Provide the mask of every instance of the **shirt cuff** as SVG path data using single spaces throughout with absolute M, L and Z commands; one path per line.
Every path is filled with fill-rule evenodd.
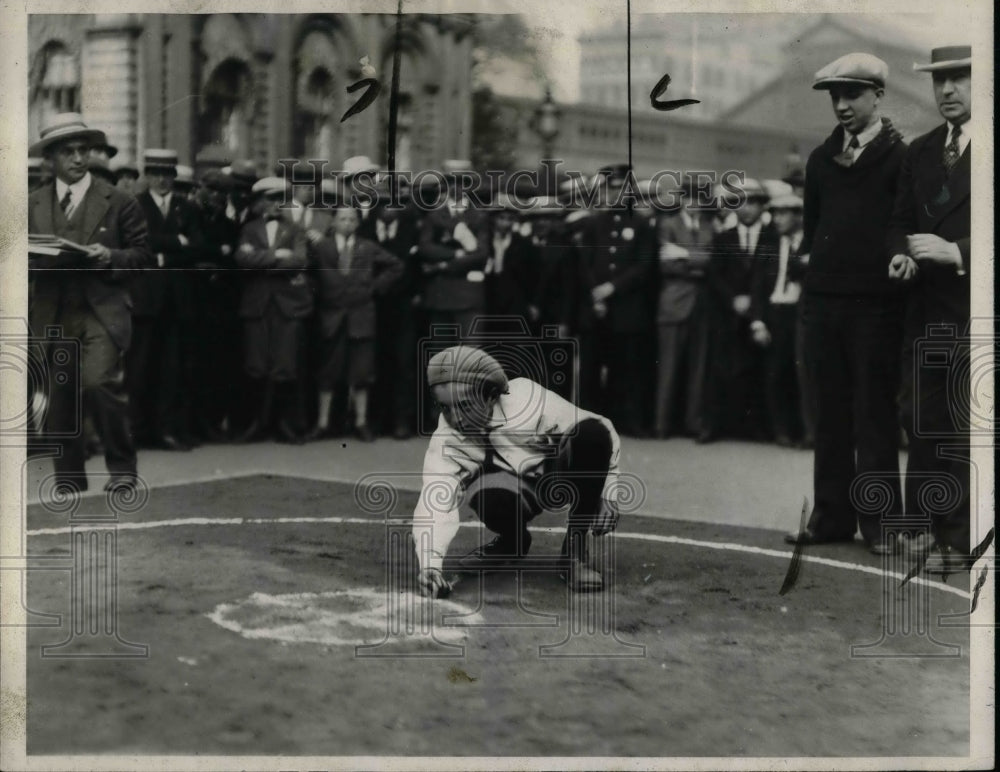
M 956 267 L 957 275 L 964 276 L 966 273 L 960 249 L 957 243 L 951 242 L 950 246 Z

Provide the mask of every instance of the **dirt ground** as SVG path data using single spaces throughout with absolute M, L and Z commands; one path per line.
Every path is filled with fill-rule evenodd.
M 118 532 L 118 627 L 120 638 L 150 646 L 143 659 L 60 659 L 40 656 L 40 646 L 65 640 L 67 627 L 28 629 L 28 754 L 449 755 L 498 756 L 960 756 L 968 753 L 968 631 L 938 625 L 938 615 L 967 612 L 968 599 L 920 584 L 900 591 L 876 574 L 807 562 L 793 591 L 779 596 L 788 558 L 677 542 L 679 538 L 776 549 L 773 531 L 630 517 L 614 539 L 615 567 L 601 596 L 571 596 L 556 572 L 542 571 L 462 576 L 451 599 L 480 625 L 450 630 L 451 648 L 414 634 L 359 654 L 354 645 L 322 642 L 353 632 L 349 621 L 330 628 L 317 621 L 311 641 L 275 640 L 273 628 L 302 623 L 302 614 L 324 607 L 341 613 L 357 603 L 337 593 L 381 591 L 391 584 L 390 600 L 411 601 L 408 567 L 386 553 L 386 523 L 359 508 L 348 485 L 264 476 L 155 489 L 143 510 L 122 519 L 128 526 L 203 518 L 214 522 L 181 522 Z M 70 571 L 29 571 L 28 606 L 35 611 L 69 614 Z M 63 531 L 29 537 L 31 554 L 69 557 L 71 536 Z M 556 551 L 561 540 L 557 515 L 539 517 L 532 555 Z M 852 545 L 838 545 L 820 553 L 834 560 L 877 566 L 878 560 Z M 34 505 L 28 510 L 28 530 L 64 527 L 68 519 Z M 883 638 L 913 609 L 930 622 L 926 632 Z M 460 556 L 480 543 L 479 528 L 462 528 L 450 552 Z M 277 520 L 339 516 L 363 522 L 220 522 L 233 517 Z M 258 607 L 271 596 L 297 599 L 269 616 Z M 243 635 L 217 623 L 220 608 L 245 628 Z M 945 645 L 958 645 L 958 657 L 906 657 L 889 655 L 950 652 Z M 416 494 L 400 493 L 395 515 L 410 512 Z M 103 512 L 104 502 L 84 498 L 80 512 Z M 880 643 L 863 651 L 881 656 L 852 656 L 851 646 Z

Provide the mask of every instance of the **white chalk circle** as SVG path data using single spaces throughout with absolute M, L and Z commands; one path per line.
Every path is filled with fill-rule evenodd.
M 249 639 L 262 639 L 290 643 L 309 643 L 323 645 L 358 645 L 396 642 L 459 643 L 467 638 L 467 626 L 483 624 L 483 618 L 471 608 L 449 600 L 436 599 L 432 601 L 410 592 L 396 593 L 391 596 L 386 592 L 369 589 L 353 589 L 316 593 L 298 593 L 275 595 L 256 593 L 241 601 L 220 604 L 206 616 L 220 626 Z M 462 626 L 441 622 L 444 615 L 461 617 Z

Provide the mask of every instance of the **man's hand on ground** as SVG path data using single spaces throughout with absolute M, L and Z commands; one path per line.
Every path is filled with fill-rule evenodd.
M 441 570 L 436 568 L 427 568 L 422 570 L 418 573 L 417 582 L 422 596 L 435 598 L 446 597 L 450 594 L 452 588 L 452 584 L 446 581 Z

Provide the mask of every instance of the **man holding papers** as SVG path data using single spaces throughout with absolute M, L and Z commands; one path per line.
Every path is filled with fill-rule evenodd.
M 123 357 L 131 339 L 131 321 L 124 272 L 151 266 L 154 260 L 147 247 L 146 222 L 136 200 L 89 173 L 90 148 L 107 143 L 103 132 L 87 127 L 78 113 L 57 114 L 42 128 L 40 138 L 30 149 L 30 155 L 47 157 L 53 165 L 54 179 L 29 195 L 29 233 L 63 238 L 87 248 L 77 261 L 67 261 L 60 268 L 33 271 L 34 288 L 28 310 L 33 335 L 46 338 L 51 327 L 59 334 L 38 353 L 49 361 L 48 406 L 44 434 L 62 449 L 54 460 L 57 492 L 65 495 L 87 490 L 84 438 L 79 429 L 85 408 L 91 411 L 104 444 L 109 477 L 106 489 L 135 487 L 136 455 L 128 424 L 128 399 L 124 384 Z

